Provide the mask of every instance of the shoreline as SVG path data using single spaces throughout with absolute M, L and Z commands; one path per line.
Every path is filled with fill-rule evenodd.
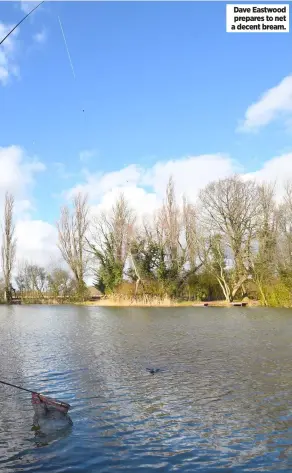
M 0 301 L 0 305 L 12 305 L 33 306 L 37 305 L 66 306 L 98 307 L 106 307 L 129 308 L 131 307 L 140 308 L 146 307 L 151 308 L 191 308 L 189 307 L 198 308 L 206 308 L 210 307 L 217 308 L 232 308 L 236 307 L 247 308 L 255 308 L 260 307 L 264 308 L 285 309 L 292 309 L 292 306 L 285 305 L 279 306 L 281 305 L 273 306 L 275 305 L 265 306 L 258 300 L 253 300 L 233 301 L 231 304 L 224 300 L 204 301 L 172 301 L 168 299 L 162 300 L 154 299 L 146 301 L 117 298 L 118 299 L 102 299 L 90 301 L 65 301 L 61 302 L 51 299 L 43 300 L 45 299 L 27 301 L 29 300 L 13 303 L 7 303 Z
M 140 301 L 120 300 L 106 299 L 96 301 L 90 301 L 75 303 L 75 305 L 79 305 L 91 307 L 150 307 L 154 308 L 161 307 L 167 308 L 176 307 L 215 307 L 219 308 L 234 307 L 234 303 L 242 304 L 242 301 L 235 301 L 233 303 L 229 303 L 226 301 L 211 301 L 207 302 L 187 301 L 180 302 L 170 301 L 152 301 L 148 303 Z M 244 307 L 260 307 L 261 305 L 259 301 L 243 301 L 247 305 Z

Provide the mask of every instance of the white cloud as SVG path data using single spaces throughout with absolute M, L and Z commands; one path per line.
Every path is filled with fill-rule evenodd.
M 176 184 L 176 189 L 179 196 L 186 194 L 192 199 L 195 199 L 199 190 L 203 188 L 208 183 L 216 179 L 223 178 L 237 171 L 239 172 L 242 167 L 228 156 L 218 154 L 214 155 L 203 155 L 164 162 L 158 162 L 149 170 L 145 172 L 141 180 L 142 185 L 151 186 L 160 199 L 164 196 L 167 183 L 171 174 Z
M 275 183 L 275 188 L 277 197 L 279 200 L 283 197 L 284 191 L 284 185 L 288 180 L 292 180 L 292 153 L 288 153 L 273 158 L 265 162 L 261 168 L 254 172 L 250 173 L 247 173 L 243 176 L 246 178 L 254 179 L 259 182 L 266 182 Z
M 139 214 L 145 216 L 150 215 L 160 206 L 160 201 L 157 196 L 154 192 L 148 192 L 144 189 L 140 187 L 134 186 L 123 186 L 119 187 L 116 187 L 111 190 L 107 192 L 102 196 L 98 205 L 93 206 L 93 213 L 97 213 L 101 210 L 110 210 L 122 191 L 127 201 L 130 202 L 132 207 L 136 209 Z
M 44 29 L 34 35 L 33 38 L 36 43 L 41 44 L 45 43 L 47 39 L 47 31 Z
M 94 210 L 108 209 L 112 206 L 121 191 L 138 214 L 150 214 L 160 206 L 165 195 L 166 185 L 171 174 L 174 179 L 178 199 L 184 194 L 194 202 L 200 189 L 204 188 L 209 182 L 238 173 L 245 179 L 255 179 L 259 182 L 276 182 L 277 195 L 280 199 L 283 193 L 284 184 L 288 179 L 292 179 L 292 152 L 278 156 L 266 161 L 261 167 L 254 172 L 248 174 L 239 163 L 227 156 L 221 154 L 196 156 L 156 163 L 150 168 L 143 168 L 133 164 L 122 169 L 104 174 L 84 172 L 84 182 L 80 183 L 65 193 L 66 198 L 70 198 L 77 192 L 84 192 L 88 194 Z
M 186 194 L 193 199 L 197 196 L 198 191 L 211 181 L 218 178 L 223 178 L 240 169 L 237 163 L 227 156 L 218 154 L 216 155 L 204 155 L 162 162 L 157 162 L 151 169 L 146 169 L 133 164 L 122 169 L 104 174 L 99 173 L 93 174 L 89 172 L 85 173 L 85 182 L 78 184 L 67 192 L 65 196 L 70 197 L 78 192 L 88 193 L 91 202 L 99 208 L 109 208 L 114 202 L 118 193 L 123 192 L 125 196 L 138 213 L 149 213 L 157 208 L 160 204 L 165 194 L 165 189 L 168 180 L 171 174 L 174 179 L 177 192 L 179 196 Z
M 282 80 L 278 85 L 269 89 L 260 97 L 258 101 L 249 106 L 245 113 L 245 116 L 243 121 L 238 130 L 247 132 L 255 131 L 269 124 L 280 117 L 283 117 L 290 122 L 292 113 L 292 75 L 289 75 Z
M 35 1 L 27 1 L 21 0 L 20 3 L 20 7 L 22 11 L 26 14 L 27 14 L 41 2 Z
M 19 69 L 16 63 L 16 55 L 18 51 L 18 42 L 17 38 L 19 33 L 19 29 L 17 27 L 10 35 L 1 45 L 0 52 L 0 85 L 4 86 L 8 84 L 9 80 L 13 77 L 19 77 Z M 0 21 L 0 41 L 4 38 L 15 25 L 16 24 L 7 24 Z M 26 13 L 32 10 L 40 2 L 22 2 L 21 0 L 20 5 L 21 9 Z M 34 35 L 34 41 L 38 43 L 42 43 L 46 40 L 47 34 L 44 29 Z
M 84 170 L 83 173 L 85 177 L 85 182 L 78 184 L 73 188 L 66 192 L 66 197 L 71 198 L 75 194 L 79 192 L 88 193 L 92 201 L 95 202 L 99 200 L 105 194 L 115 188 L 128 186 L 129 187 L 135 187 L 140 180 L 141 176 L 141 170 L 134 164 L 120 170 L 102 174 L 101 172 L 93 173 Z
M 82 150 L 79 155 L 79 158 L 81 162 L 88 162 L 92 157 L 96 156 L 97 152 L 95 149 L 85 149 L 87 150 Z
M 17 258 L 24 259 L 29 259 L 39 264 L 46 264 L 58 256 L 58 250 L 56 246 L 56 230 L 53 226 L 46 222 L 40 221 L 35 221 L 31 219 L 31 211 L 33 207 L 31 195 L 38 173 L 45 170 L 44 164 L 37 159 L 29 157 L 21 147 L 14 146 L 8 147 L 0 147 L 0 217 L 2 224 L 2 212 L 5 196 L 7 191 L 13 194 L 15 198 L 15 213 L 17 244 Z
M 47 267 L 53 262 L 57 262 L 62 258 L 57 247 L 57 229 L 52 225 L 47 222 L 40 220 L 31 220 L 19 220 L 16 224 L 15 232 L 17 239 L 17 253 L 16 257 L 17 261 L 21 261 L 25 260 L 32 263 Z
M 2 43 L 0 51 L 0 85 L 6 85 L 9 81 L 10 76 L 18 76 L 18 68 L 15 62 L 15 55 L 17 47 L 17 39 L 18 31 L 17 29 Z M 13 27 L 14 25 L 6 24 L 0 22 L 0 39 L 2 40 L 8 33 Z
M 28 198 L 31 190 L 35 182 L 35 177 L 37 173 L 45 170 L 45 165 L 36 158 L 30 158 L 21 147 L 15 146 L 11 146 L 9 147 L 0 147 L 0 167 L 1 171 L 0 176 L 0 204 L 3 202 L 6 191 L 11 192 L 15 197 L 19 209 L 20 208 L 28 208 L 29 206 Z

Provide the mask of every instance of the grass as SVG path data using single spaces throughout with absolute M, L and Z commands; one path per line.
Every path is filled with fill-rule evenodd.
M 27 305 L 41 304 L 50 305 L 76 305 L 89 306 L 112 307 L 200 307 L 204 306 L 204 301 L 187 301 L 175 300 L 168 297 L 163 297 L 147 295 L 139 295 L 136 299 L 130 294 L 114 294 L 110 296 L 101 298 L 100 300 L 92 301 L 78 302 L 76 300 L 65 299 L 61 300 L 60 298 L 48 297 L 38 298 L 40 297 L 32 297 L 22 298 L 22 304 Z M 232 305 L 223 300 L 207 301 L 208 306 L 212 307 L 229 307 Z M 259 301 L 247 300 L 248 306 L 257 306 L 261 305 Z
M 132 306 L 139 307 L 143 307 L 147 306 L 150 307 L 173 307 L 186 305 L 190 306 L 193 304 L 190 302 L 180 302 L 172 300 L 166 297 L 164 298 L 145 296 L 136 299 L 132 297 L 120 295 L 113 295 L 113 296 L 95 301 L 87 301 L 80 304 L 88 306 L 109 306 L 128 307 Z
M 204 302 L 198 301 L 181 301 L 173 300 L 167 297 L 163 298 L 147 296 L 140 297 L 136 299 L 132 297 L 121 295 L 113 295 L 110 297 L 101 299 L 97 301 L 87 301 L 79 304 L 87 306 L 115 307 L 183 307 L 200 307 L 204 306 Z M 229 303 L 223 300 L 224 301 L 212 301 L 208 302 L 208 306 L 219 307 L 230 307 Z M 258 301 L 248 301 L 248 306 L 256 306 L 260 305 Z

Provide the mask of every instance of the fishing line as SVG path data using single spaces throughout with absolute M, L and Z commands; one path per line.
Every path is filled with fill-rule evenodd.
M 12 28 L 4 38 L 0 41 L 0 45 L 4 42 L 17 27 L 32 13 L 43 3 L 44 3 L 45 0 L 44 0 L 41 2 L 35 7 L 20 21 Z
M 73 64 L 71 58 L 71 57 L 68 46 L 64 32 L 62 25 L 61 20 L 58 14 L 58 18 L 60 26 L 64 41 L 67 52 L 68 57 L 71 67 L 74 79 L 76 78 L 76 77 Z
M 66 38 L 63 26 L 59 15 L 58 14 L 58 19 L 60 27 L 64 42 L 67 53 L 68 58 L 71 68 L 73 76 L 73 77 L 75 80 L 75 87 L 76 85 L 76 76 L 74 67 L 70 52 Z M 85 106 L 81 106 L 82 113 L 83 112 L 85 112 L 84 107 Z M 75 88 L 75 92 L 76 94 L 76 90 Z M 84 118 L 84 115 L 83 116 Z
M 0 41 L 0 45 L 2 45 L 7 38 L 12 34 L 21 23 L 37 9 L 40 5 L 44 3 L 45 0 L 43 0 L 37 5 L 27 14 L 12 28 L 4 38 Z

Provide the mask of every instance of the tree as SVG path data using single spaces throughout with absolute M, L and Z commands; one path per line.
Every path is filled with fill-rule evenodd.
M 4 222 L 2 226 L 2 247 L 1 251 L 2 261 L 2 267 L 4 279 L 4 285 L 5 289 L 4 293 L 6 302 L 10 302 L 12 297 L 12 292 L 11 294 L 12 287 L 11 282 L 13 267 L 15 261 L 16 247 L 16 240 L 14 236 L 15 231 L 15 227 L 13 221 L 14 199 L 13 195 L 6 193 L 5 197 L 4 212 Z
M 184 266 L 186 262 L 186 251 L 185 247 L 182 243 L 183 239 L 182 224 L 182 213 L 180 208 L 176 201 L 175 188 L 174 182 L 172 177 L 170 177 L 167 186 L 165 199 L 161 208 L 154 222 L 154 230 L 152 239 L 155 243 L 157 248 L 156 259 L 157 263 L 155 271 L 157 279 L 162 286 L 162 288 L 166 295 L 170 297 L 177 296 L 179 287 L 178 283 L 184 271 Z
M 149 291 L 150 286 L 155 288 L 156 292 L 158 291 L 157 283 L 159 283 L 158 278 L 158 269 L 161 263 L 161 249 L 158 243 L 153 236 L 153 234 L 147 226 L 145 223 L 144 228 L 137 232 L 132 236 L 130 247 L 130 267 L 127 272 L 128 277 L 135 283 L 135 290 L 134 297 L 137 296 L 140 284 L 144 293 Z
M 47 287 L 47 276 L 46 271 L 43 267 L 36 265 L 30 265 L 26 267 L 28 279 L 32 288 L 32 290 L 37 292 L 39 296 L 43 297 Z
M 243 181 L 237 176 L 232 177 L 210 183 L 206 188 L 201 191 L 199 197 L 203 214 L 203 220 L 207 233 L 213 237 L 214 249 L 211 261 L 215 261 L 214 268 L 218 281 L 221 285 L 224 278 L 224 292 L 227 302 L 232 301 L 240 288 L 244 289 L 244 285 L 250 274 L 250 259 L 251 245 L 256 233 L 256 228 L 257 218 L 259 214 L 258 195 L 258 188 L 254 181 Z M 226 270 L 226 263 L 223 271 L 223 262 L 227 259 L 231 260 L 230 268 Z
M 135 218 L 133 212 L 123 194 L 120 194 L 111 209 L 109 213 L 103 212 L 98 216 L 94 220 L 91 231 L 91 238 L 87 240 L 89 250 L 94 258 L 96 266 L 94 270 L 96 277 L 96 286 L 102 293 L 111 292 L 122 282 L 126 262 L 129 256 L 130 241 Z
M 55 298 L 59 297 L 68 298 L 72 297 L 76 289 L 76 285 L 69 273 L 69 272 L 61 268 L 54 268 L 52 272 L 47 276 L 48 284 L 48 288 Z
M 177 204 L 173 179 L 170 177 L 167 186 L 165 199 L 162 206 L 153 218 L 152 225 L 148 222 L 144 222 L 144 226 L 137 233 L 131 244 L 131 267 L 128 273 L 132 281 L 136 282 L 135 294 L 137 293 L 138 285 L 142 283 L 143 291 L 151 288 L 158 294 L 162 296 L 175 297 L 184 296 L 185 292 L 190 299 L 190 284 L 194 289 L 195 274 L 203 267 L 205 257 L 204 240 L 198 227 L 198 220 L 195 206 L 184 197 L 182 206 Z
M 15 279 L 17 285 L 19 290 L 22 294 L 26 293 L 30 293 L 32 295 L 36 292 L 39 297 L 43 297 L 46 291 L 47 287 L 47 274 L 45 268 L 35 264 L 31 264 L 26 261 L 22 265 L 19 269 Z
M 275 186 L 270 184 L 261 184 L 258 188 L 259 213 L 257 221 L 256 234 L 253 250 L 251 253 L 251 265 L 253 279 L 257 287 L 264 305 L 268 305 L 266 290 L 272 279 L 276 277 L 276 251 L 277 243 L 278 215 L 276 210 L 275 197 Z
M 226 253 L 226 249 L 227 245 L 222 234 L 218 233 L 219 234 L 211 235 L 210 242 L 210 250 L 206 259 L 206 266 L 210 274 L 214 274 L 221 288 L 225 298 L 228 302 L 232 301 L 234 296 L 233 294 L 238 290 L 238 284 L 234 287 L 235 282 L 233 277 L 235 276 L 234 271 L 230 267 L 228 263 L 228 259 Z
M 279 263 L 281 268 L 286 272 L 292 272 L 292 181 L 287 181 L 285 185 L 284 191 L 284 195 L 282 204 L 278 207 L 278 237 L 277 254 Z
M 85 250 L 86 240 L 89 227 L 89 214 L 88 197 L 79 193 L 73 199 L 73 209 L 71 213 L 67 205 L 61 209 L 61 216 L 59 222 L 57 223 L 58 235 L 58 246 L 65 261 L 73 272 L 76 282 L 78 295 L 82 300 L 85 297 L 86 287 L 84 279 L 88 265 L 88 255 Z
M 205 266 L 210 248 L 210 244 L 207 237 L 205 238 L 199 223 L 198 212 L 194 204 L 192 204 L 184 195 L 183 200 L 182 227 L 185 242 L 184 243 L 185 248 L 184 269 L 180 279 L 180 287 L 187 286 L 190 298 L 191 285 L 194 290 L 194 282 L 197 281 L 197 273 Z
M 3 301 L 5 300 L 5 286 L 4 279 L 2 278 L 0 278 L 0 300 Z

